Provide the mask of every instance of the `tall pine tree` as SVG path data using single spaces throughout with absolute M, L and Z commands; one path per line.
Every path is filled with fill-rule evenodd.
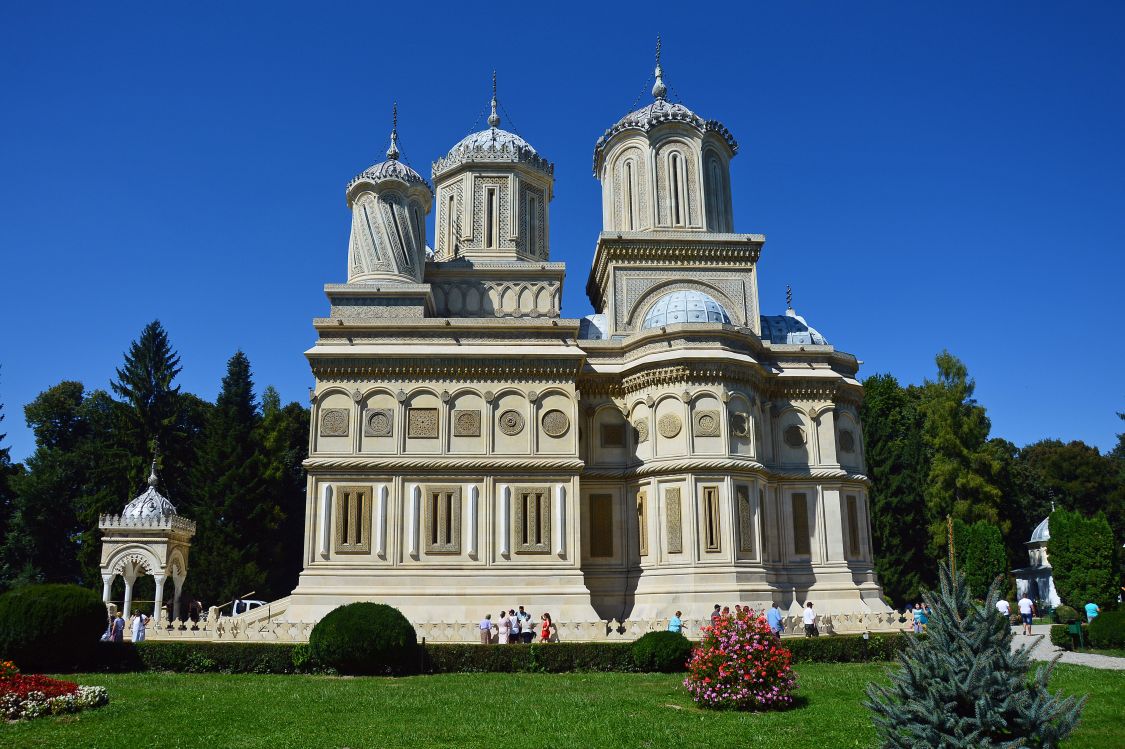
M 987 445 L 990 427 L 985 411 L 973 398 L 975 383 L 968 375 L 965 365 L 946 350 L 936 357 L 938 377 L 923 384 L 921 409 L 925 418 L 923 435 L 931 456 L 925 496 L 930 530 L 930 553 L 935 560 L 941 558 L 946 536 L 946 516 L 951 516 L 971 523 L 983 520 L 999 526 L 1004 534 L 1010 529 L 1010 522 L 1000 511 L 1002 495 L 995 479 L 1001 467 L 998 453 Z
M 923 423 L 917 388 L 902 388 L 893 376 L 884 374 L 867 378 L 863 383 L 865 392 L 862 416 L 865 451 L 871 480 L 872 526 L 876 570 L 886 595 L 899 604 L 916 600 L 923 587 L 933 583 L 933 568 L 928 555 L 929 540 L 924 499 L 925 484 L 928 473 L 928 457 L 922 435 Z
M 229 361 L 218 398 L 207 416 L 190 481 L 189 510 L 184 513 L 196 521 L 197 531 L 192 550 L 191 568 L 186 587 L 207 606 L 220 604 L 253 591 L 259 595 L 267 580 L 267 571 L 262 564 L 261 548 L 270 541 L 263 531 L 276 521 L 274 508 L 267 502 L 268 486 L 265 476 L 266 464 L 261 452 L 258 429 L 261 418 L 254 394 L 249 359 L 239 350 Z
M 866 706 L 872 711 L 881 746 L 887 749 L 914 749 L 921 747 L 980 749 L 1026 747 L 1057 748 L 1076 726 L 1086 698 L 1060 698 L 1048 692 L 1048 680 L 1054 664 L 1038 666 L 1032 675 L 1028 648 L 1011 649 L 1012 627 L 996 610 L 997 584 L 990 585 L 983 604 L 974 603 L 964 576 L 959 570 L 954 577 L 943 562 L 940 566 L 940 592 L 923 595 L 932 610 L 925 638 L 912 638 L 898 658 L 900 667 L 890 673 L 891 685 L 868 685 Z
M 282 407 L 277 390 L 270 386 L 262 393 L 263 418 L 260 428 L 260 442 L 266 462 L 265 475 L 269 489 L 268 493 L 269 501 L 277 507 L 277 523 L 270 528 L 268 543 L 262 546 L 262 564 L 268 568 L 265 597 L 274 598 L 286 595 L 296 586 L 298 576 L 303 566 L 301 558 L 292 551 L 303 546 L 306 487 L 306 474 L 302 464 L 308 452 L 309 410 L 294 401 Z

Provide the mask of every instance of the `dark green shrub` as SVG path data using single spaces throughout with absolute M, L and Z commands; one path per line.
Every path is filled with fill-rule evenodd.
M 1104 611 L 1099 615 L 1088 625 L 1089 641 L 1092 647 L 1099 648 L 1120 648 L 1125 647 L 1125 610 L 1119 609 L 1111 611 Z
M 295 643 L 255 642 L 165 641 L 147 640 L 134 647 L 141 667 L 146 670 L 197 673 L 259 673 L 282 674 L 297 672 L 295 652 L 302 647 L 307 651 L 307 646 Z
M 576 672 L 629 672 L 637 670 L 633 656 L 632 643 L 567 643 L 535 643 L 528 645 L 481 646 L 474 644 L 426 644 L 424 670 L 429 673 L 490 672 L 540 672 L 553 673 Z
M 1073 650 L 1080 645 L 1077 636 L 1069 634 L 1068 626 L 1064 624 L 1051 625 L 1050 632 L 1050 641 L 1056 646 L 1065 650 Z M 1089 632 L 1088 625 L 1084 624 L 1080 624 L 1082 632 L 1083 641 L 1089 648 Z
M 1064 603 L 1079 610 L 1088 602 L 1098 603 L 1103 608 L 1115 608 L 1119 583 L 1118 546 L 1111 528 L 1103 513 L 1089 519 L 1080 513 L 1060 509 L 1052 512 L 1049 520 L 1050 534 L 1048 549 L 1054 583 L 1059 596 Z
M 633 655 L 637 667 L 640 671 L 669 673 L 685 671 L 687 661 L 691 655 L 692 643 L 679 632 L 663 631 L 648 632 L 633 643 Z
M 319 664 L 336 669 L 339 673 L 357 675 L 405 673 L 417 667 L 419 656 L 415 630 L 408 620 L 396 609 L 388 605 L 369 602 L 357 602 L 340 607 L 328 613 L 311 631 L 309 644 L 311 655 Z
M 99 637 L 107 630 L 108 618 L 105 605 L 95 592 L 75 585 L 44 584 L 22 586 L 0 596 L 0 658 L 13 660 L 25 673 L 71 671 L 82 668 L 93 660 Z
M 1060 605 L 1053 610 L 1052 615 L 1052 620 L 1057 623 L 1066 624 L 1075 621 L 1080 621 L 1081 617 L 1075 609 L 1069 606 L 1064 605 Z
M 899 632 L 891 633 L 869 633 L 869 639 L 864 641 L 862 634 L 852 634 L 813 638 L 785 638 L 782 643 L 791 651 L 793 663 L 809 662 L 834 663 L 870 661 L 886 661 L 895 659 L 900 651 L 904 650 L 911 637 L 925 638 L 925 635 L 915 635 Z

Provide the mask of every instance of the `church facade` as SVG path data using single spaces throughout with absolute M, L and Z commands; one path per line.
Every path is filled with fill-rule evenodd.
M 859 409 L 862 397 L 856 357 L 836 349 L 794 312 L 762 314 L 757 269 L 766 238 L 734 231 L 729 164 L 739 147 L 727 128 L 669 100 L 659 64 L 651 102 L 616 122 L 594 145 L 594 174 L 602 186 L 602 224 L 585 288 L 597 314 L 574 320 L 561 315 L 564 264 L 550 260 L 550 211 L 555 167 L 522 137 L 501 128 L 494 95 L 487 129 L 468 135 L 432 165 L 432 184 L 400 160 L 394 130 L 386 160 L 355 176 L 345 191 L 352 218 L 345 283 L 325 285 L 330 314 L 314 321 L 318 341 L 306 354 L 314 374 L 303 573 L 284 614 L 289 621 L 313 622 L 337 605 L 361 599 L 391 603 L 416 623 L 471 622 L 521 604 L 563 622 L 656 621 L 682 609 L 685 619 L 703 619 L 716 603 L 797 610 L 811 599 L 821 614 L 856 618 L 886 610 L 874 571 Z

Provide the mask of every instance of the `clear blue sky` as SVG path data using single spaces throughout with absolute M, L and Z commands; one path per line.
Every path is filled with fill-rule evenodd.
M 399 101 L 401 144 L 406 159 L 428 177 L 429 163 L 484 120 L 491 69 L 497 68 L 506 122 L 556 164 L 556 197 L 551 206 L 551 258 L 569 263 L 563 314 L 576 317 L 591 312 L 583 288 L 600 222 L 599 186 L 589 171 L 595 139 L 637 100 L 648 101 L 655 35 L 664 34 L 664 70 L 674 98 L 729 127 L 742 147 L 732 166 L 736 230 L 768 235 L 759 269 L 763 312 L 780 314 L 791 282 L 797 309 L 834 344 L 865 361 L 861 373 L 890 372 L 909 383 L 934 374 L 933 356 L 945 347 L 966 361 L 997 434 L 1022 445 L 1045 437 L 1081 439 L 1107 450 L 1122 426 L 1114 411 L 1125 410 L 1122 280 L 1125 222 L 1125 3 L 756 3 L 744 10 L 715 4 L 582 5 L 477 3 L 465 11 L 429 3 L 273 3 L 176 6 L 32 3 L 7 4 L 0 19 L 0 395 L 13 457 L 22 460 L 34 447 L 21 410 L 38 392 L 65 378 L 106 388 L 127 346 L 149 320 L 160 318 L 183 358 L 183 388 L 213 399 L 227 359 L 238 347 L 248 352 L 259 385 L 276 384 L 284 398 L 305 400 L 312 379 L 302 353 L 314 340 L 310 319 L 328 312 L 321 285 L 344 280 L 349 221 L 343 187 L 385 151 L 392 100 Z

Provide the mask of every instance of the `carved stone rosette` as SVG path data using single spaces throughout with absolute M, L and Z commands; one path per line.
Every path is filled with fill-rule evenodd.
M 453 415 L 453 428 L 455 437 L 479 437 L 481 434 L 481 411 L 474 409 L 469 410 L 454 410 Z
M 363 421 L 364 427 L 364 436 L 371 437 L 388 437 L 393 435 L 393 423 L 394 415 L 392 409 L 365 409 Z
M 702 410 L 694 413 L 694 434 L 698 437 L 716 437 L 720 435 L 720 431 L 719 412 L 715 410 Z
M 438 410 L 434 408 L 409 408 L 407 414 L 407 438 L 422 438 L 427 439 L 439 437 Z
M 508 436 L 514 436 L 519 434 L 523 429 L 525 424 L 525 420 L 522 414 L 515 410 L 510 409 L 501 413 L 498 420 L 499 429 L 504 434 Z
M 678 415 L 672 414 L 665 414 L 658 419 L 657 426 L 658 430 L 661 436 L 668 439 L 676 437 L 682 431 L 682 422 Z
M 638 418 L 634 425 L 636 432 L 636 438 L 637 444 L 646 443 L 649 439 L 649 423 L 648 418 Z
M 569 419 L 565 413 L 560 410 L 553 409 L 546 412 L 542 418 L 542 426 L 544 433 L 551 437 L 557 438 L 565 435 L 569 429 L 570 423 Z
M 346 437 L 349 433 L 349 409 L 327 408 L 322 411 L 320 422 L 320 435 L 326 437 Z

